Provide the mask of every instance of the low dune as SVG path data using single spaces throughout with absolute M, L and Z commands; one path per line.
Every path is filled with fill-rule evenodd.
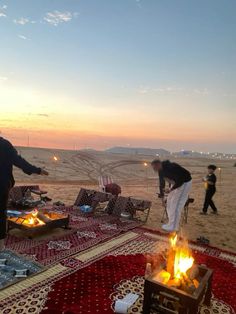
M 15 169 L 16 184 L 35 183 L 39 184 L 48 191 L 48 195 L 55 201 L 59 200 L 69 205 L 73 203 L 81 187 L 98 188 L 98 177 L 103 174 L 107 174 L 112 176 L 115 182 L 121 185 L 123 195 L 152 200 L 153 203 L 150 215 L 146 227 L 154 229 L 160 230 L 161 226 L 161 220 L 163 209 L 161 202 L 157 197 L 158 185 L 158 181 L 150 166 L 145 167 L 144 162 L 152 161 L 150 157 L 138 155 L 123 155 L 92 151 L 68 151 L 47 149 L 27 148 L 18 148 L 21 155 L 32 163 L 40 167 L 45 167 L 50 173 L 50 177 L 42 177 L 34 175 L 28 176 L 23 173 L 19 170 Z M 183 231 L 189 239 L 196 240 L 197 237 L 204 236 L 210 240 L 211 245 L 230 250 L 236 251 L 236 216 L 235 212 L 236 196 L 235 192 L 236 180 L 236 167 L 233 167 L 234 162 L 227 160 L 215 160 L 203 158 L 174 158 L 171 160 L 177 162 L 191 171 L 193 179 L 193 187 L 190 195 L 196 200 L 190 207 L 188 223 L 183 226 Z M 215 202 L 219 210 L 219 216 L 210 214 L 206 216 L 199 215 L 203 203 L 204 195 L 204 188 L 201 180 L 206 172 L 206 166 L 210 163 L 215 163 L 222 170 L 217 170 L 216 174 L 218 178 L 217 187 L 217 192 L 215 196 Z M 53 160 L 55 155 L 58 160 Z

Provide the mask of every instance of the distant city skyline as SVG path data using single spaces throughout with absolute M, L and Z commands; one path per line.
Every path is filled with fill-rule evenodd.
M 16 145 L 27 146 L 29 137 L 29 145 L 36 147 L 47 147 L 67 149 L 91 147 L 99 150 L 114 146 L 123 146 L 164 148 L 174 152 L 183 149 L 210 152 L 236 153 L 236 1 L 206 0 L 193 1 L 185 0 L 100 0 L 60 0 L 54 1 L 44 0 L 32 2 L 31 0 L 0 0 L 0 32 L 1 40 L 0 61 L 0 136 L 6 137 Z

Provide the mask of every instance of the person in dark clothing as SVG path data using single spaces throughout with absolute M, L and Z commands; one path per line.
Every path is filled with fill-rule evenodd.
M 165 180 L 162 174 L 162 171 L 160 170 L 158 171 L 159 181 L 159 192 L 158 196 L 159 198 L 163 198 L 164 197 L 165 189 Z
M 205 215 L 206 215 L 209 206 L 211 207 L 214 214 L 217 214 L 218 212 L 216 207 L 212 199 L 214 195 L 216 192 L 216 184 L 217 178 L 214 172 L 218 168 L 214 165 L 209 165 L 208 168 L 208 174 L 203 180 L 205 184 L 206 193 L 205 194 L 205 199 L 202 212 L 199 213 Z
M 6 216 L 8 196 L 10 190 L 14 185 L 15 181 L 13 175 L 13 165 L 23 170 L 26 174 L 30 175 L 34 173 L 41 175 L 48 175 L 48 172 L 43 169 L 34 166 L 29 163 L 19 155 L 16 150 L 9 141 L 1 137 L 0 138 L 0 251 L 4 246 L 4 240 L 6 236 L 6 230 L 7 214 Z
M 169 232 L 178 231 L 180 222 L 181 212 L 188 198 L 192 183 L 192 180 L 190 172 L 176 163 L 170 162 L 169 160 L 163 161 L 156 159 L 151 164 L 155 172 L 158 172 L 161 179 L 167 181 L 171 186 L 169 190 L 167 201 L 167 212 L 169 220 L 168 224 L 163 225 L 162 229 Z

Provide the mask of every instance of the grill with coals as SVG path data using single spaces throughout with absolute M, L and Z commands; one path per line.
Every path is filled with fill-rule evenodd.
M 56 228 L 63 228 L 67 229 L 69 224 L 69 215 L 64 215 L 60 213 L 48 211 L 40 212 L 36 209 L 31 212 L 26 214 L 23 213 L 22 216 L 18 217 L 9 217 L 8 220 L 8 228 L 9 230 L 14 229 L 19 229 L 24 231 L 30 237 L 31 237 L 37 233 L 45 231 Z

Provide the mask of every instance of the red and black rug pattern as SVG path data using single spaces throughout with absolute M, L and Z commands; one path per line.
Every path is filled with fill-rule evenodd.
M 73 207 L 59 207 L 53 209 L 53 210 L 63 214 L 67 213 L 70 217 L 70 222 L 69 227 L 72 229 L 66 232 L 61 232 L 60 235 L 53 233 L 52 234 L 48 233 L 46 240 L 41 240 L 37 238 L 31 239 L 24 237 L 20 237 L 9 235 L 6 243 L 6 247 L 11 250 L 29 258 L 45 266 L 52 265 L 67 257 L 85 250 L 130 230 L 140 225 L 139 222 L 128 220 L 122 220 L 115 216 L 107 215 L 102 215 L 97 217 L 81 214 L 77 208 Z

